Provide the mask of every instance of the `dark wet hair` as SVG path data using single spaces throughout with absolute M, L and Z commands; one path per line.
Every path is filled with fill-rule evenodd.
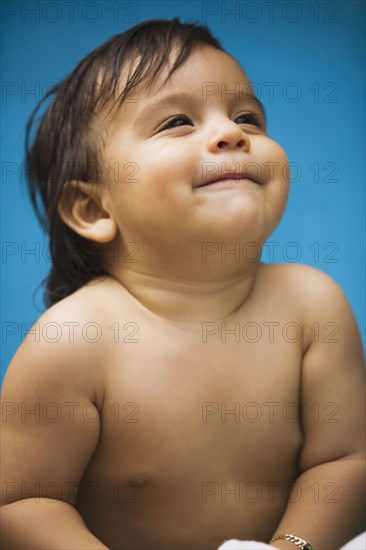
M 101 132 L 93 132 L 93 121 L 100 110 L 110 104 L 118 107 L 140 83 L 149 86 L 154 83 L 167 65 L 173 47 L 177 46 L 177 55 L 166 80 L 183 64 L 199 45 L 207 45 L 223 51 L 220 44 L 210 33 L 208 28 L 197 23 L 181 23 L 177 17 L 171 20 L 152 20 L 143 22 L 120 34 L 116 35 L 87 55 L 63 81 L 49 90 L 31 114 L 26 127 L 25 162 L 28 188 L 31 200 L 40 224 L 49 236 L 49 244 L 52 266 L 49 274 L 42 282 L 45 306 L 49 307 L 72 293 L 97 276 L 107 275 L 102 259 L 103 246 L 80 236 L 63 222 L 57 208 L 65 182 L 73 180 L 96 184 L 100 179 L 97 168 L 101 155 L 103 140 Z M 139 56 L 139 62 L 131 73 L 121 93 L 117 94 L 121 70 Z M 52 97 L 52 102 L 42 117 L 32 143 L 30 138 L 40 107 Z

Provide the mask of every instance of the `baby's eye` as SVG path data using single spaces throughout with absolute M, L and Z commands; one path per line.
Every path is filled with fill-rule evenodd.
M 238 116 L 234 121 L 238 124 L 248 124 L 256 126 L 260 128 L 264 127 L 263 126 L 263 122 L 261 120 L 259 116 L 253 113 L 245 113 L 247 114 L 242 114 Z
M 163 126 L 159 131 L 162 131 L 167 129 L 181 127 L 179 126 L 189 125 L 193 126 L 192 122 L 187 116 L 183 115 L 176 115 L 176 116 Z

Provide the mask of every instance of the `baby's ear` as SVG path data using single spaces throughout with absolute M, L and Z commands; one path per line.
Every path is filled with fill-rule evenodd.
M 104 209 L 99 194 L 96 190 L 95 184 L 72 180 L 66 183 L 61 194 L 58 206 L 58 212 L 64 223 L 81 236 L 90 240 L 101 243 L 106 243 L 111 241 L 117 236 L 117 225 L 109 212 Z

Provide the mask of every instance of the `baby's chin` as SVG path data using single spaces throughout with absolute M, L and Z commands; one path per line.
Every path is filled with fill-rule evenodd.
M 228 241 L 255 242 L 259 243 L 264 242 L 273 231 L 278 224 L 281 218 L 281 214 L 279 211 L 276 215 L 266 212 L 265 204 L 257 204 L 253 202 L 242 203 L 238 200 L 231 208 L 212 209 L 206 212 L 199 233 L 203 234 L 208 238 L 220 241 Z

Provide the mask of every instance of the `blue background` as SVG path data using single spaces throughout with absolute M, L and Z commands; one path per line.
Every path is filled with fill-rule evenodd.
M 348 297 L 363 335 L 365 331 L 364 300 L 364 278 L 365 102 L 365 3 L 361 1 L 321 2 L 296 1 L 205 2 L 185 1 L 98 2 L 78 1 L 72 9 L 62 2 L 2 2 L 2 154 L 1 211 L 2 246 L 2 375 L 22 340 L 22 329 L 27 331 L 44 310 L 41 291 L 34 292 L 50 268 L 47 251 L 47 238 L 39 228 L 27 196 L 21 167 L 25 124 L 31 111 L 49 86 L 66 76 L 85 55 L 110 37 L 145 19 L 179 16 L 184 20 L 199 20 L 208 25 L 225 49 L 241 63 L 266 108 L 270 135 L 284 147 L 293 165 L 293 180 L 287 210 L 279 227 L 269 240 L 272 244 L 273 257 L 263 254 L 264 261 L 300 261 L 324 271 L 336 280 Z

